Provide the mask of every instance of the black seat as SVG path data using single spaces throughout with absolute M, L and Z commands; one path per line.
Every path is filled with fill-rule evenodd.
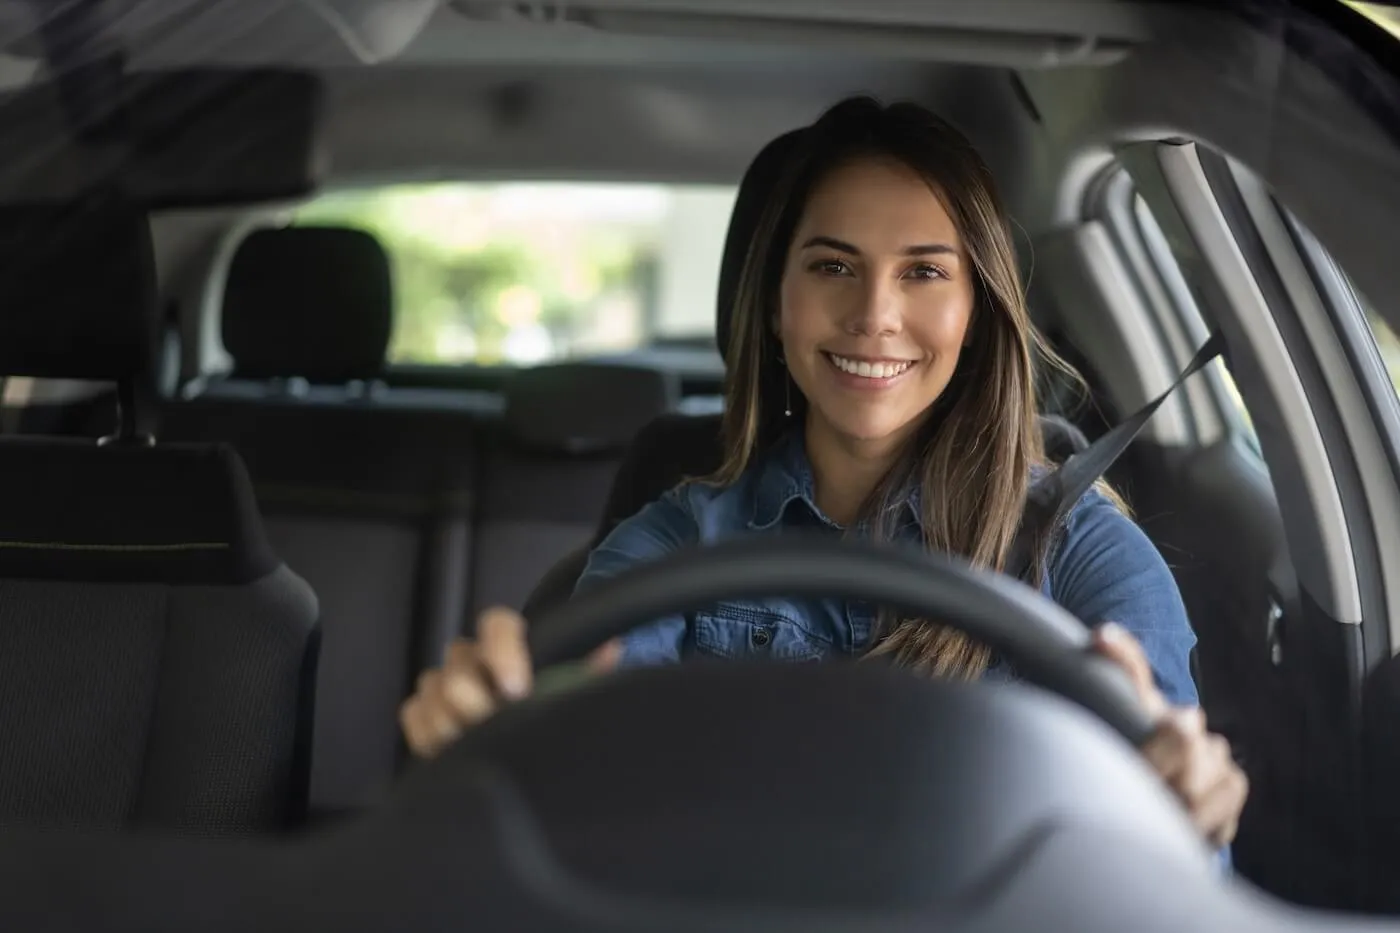
M 527 618 L 569 597 L 590 551 L 619 523 L 687 477 L 705 475 L 717 469 L 721 460 L 720 414 L 702 415 L 670 415 L 657 419 L 639 433 L 618 471 L 597 532 L 587 544 L 570 553 L 546 574 L 525 604 Z M 717 343 L 722 356 L 728 349 L 733 306 L 745 257 L 756 230 L 767 198 L 779 181 L 786 161 L 791 158 L 803 130 L 797 129 L 783 134 L 762 149 L 745 173 L 738 190 L 724 244 L 717 293 Z M 1043 414 L 1041 424 L 1047 454 L 1058 463 L 1089 444 L 1083 433 L 1063 418 Z
M 228 446 L 157 444 L 141 430 L 156 350 L 156 303 L 150 230 L 144 214 L 119 207 L 62 211 L 5 209 L 0 219 L 0 370 L 7 374 L 116 381 L 123 404 L 117 432 L 103 441 L 17 437 L 0 438 L 0 822 L 7 825 L 153 828 L 203 834 L 237 834 L 286 828 L 304 812 L 317 638 L 316 596 L 269 548 L 242 462 Z
M 308 580 L 320 598 L 323 634 L 312 771 L 311 806 L 317 813 L 351 810 L 375 803 L 391 785 L 403 759 L 396 712 L 419 669 L 433 662 L 468 612 L 479 411 L 438 396 L 416 405 L 418 395 L 379 385 L 394 314 L 390 260 L 377 240 L 362 231 L 336 227 L 289 228 L 256 231 L 235 252 L 225 287 L 221 331 L 234 365 L 230 377 L 210 382 L 201 394 L 166 405 L 161 419 L 166 437 L 230 443 L 245 457 L 270 538 L 287 562 Z
M 680 379 L 673 373 L 654 367 L 606 362 L 578 362 L 531 367 L 516 372 L 506 385 L 506 412 L 500 431 L 484 446 L 474 535 L 473 610 L 494 604 L 520 608 L 543 573 L 561 557 L 590 542 L 597 530 L 598 504 L 609 494 L 620 462 L 640 430 L 658 416 L 674 409 L 680 397 Z
M 341 385 L 379 375 L 392 329 L 393 287 L 390 262 L 380 242 L 368 232 L 344 227 L 313 226 L 259 229 L 249 234 L 239 245 L 228 270 L 220 324 L 223 343 L 234 362 L 234 379 L 268 387 L 292 376 L 318 385 Z

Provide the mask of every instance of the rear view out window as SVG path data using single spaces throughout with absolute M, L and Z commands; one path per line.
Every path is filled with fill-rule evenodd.
M 354 226 L 377 235 L 391 258 L 395 280 L 395 323 L 388 362 L 402 364 L 527 364 L 567 358 L 624 352 L 665 341 L 713 339 L 718 268 L 735 189 L 727 187 L 584 183 L 452 183 L 411 185 L 337 192 L 319 198 L 298 210 L 294 223 Z

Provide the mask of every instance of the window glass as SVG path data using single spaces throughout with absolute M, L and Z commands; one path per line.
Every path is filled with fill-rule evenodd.
M 1400 393 L 1400 338 L 1386 321 L 1378 315 L 1369 301 L 1353 288 L 1370 327 L 1391 382 Z
M 1372 2 L 1359 2 L 1359 0 L 1342 0 L 1349 6 L 1364 14 L 1393 35 L 1400 38 L 1400 10 L 1396 10 L 1392 5 Z
M 1311 258 L 1316 266 L 1332 271 L 1363 313 L 1390 384 L 1400 394 L 1400 339 L 1387 321 L 1377 313 L 1372 302 L 1357 289 L 1344 270 L 1314 235 L 1283 205 L 1275 200 L 1276 206 L 1292 225 L 1300 241 L 1300 249 Z
M 527 364 L 567 358 L 629 351 L 664 341 L 713 341 L 718 268 L 735 192 L 734 187 L 532 182 L 419 184 L 337 192 L 325 195 L 297 210 L 293 223 L 304 225 L 345 225 L 367 230 L 379 238 L 391 258 L 395 291 L 395 319 L 388 360 L 392 364 Z

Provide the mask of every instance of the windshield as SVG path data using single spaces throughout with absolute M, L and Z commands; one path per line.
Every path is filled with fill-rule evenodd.
M 25 874 L 51 864 L 64 889 L 54 908 L 144 930 L 121 910 L 231 911 L 229 891 L 269 891 L 260 918 L 306 906 L 299 933 L 322 933 L 325 919 L 398 917 L 397 885 L 536 910 L 552 893 L 503 877 L 649 905 L 633 925 L 669 929 L 676 904 L 751 911 L 755 933 L 781 909 L 813 927 L 916 909 L 983 921 L 1023 897 L 1034 922 L 1101 933 L 1074 911 L 1122 910 L 1117 928 L 1252 929 L 1303 908 L 1400 918 L 1400 55 L 1400 3 L 1292 1 L 959 3 L 797 0 L 242 0 L 238 3 L 0 2 L 0 476 L 0 747 L 0 923 L 56 890 Z M 167 903 L 145 892 L 186 886 L 143 868 L 148 843 L 222 895 Z M 778 687 L 722 689 L 730 672 L 814 671 L 800 706 Z M 638 617 L 570 632 L 633 583 Z M 67 831 L 98 834 L 113 854 L 70 861 Z M 871 595 L 884 565 L 904 567 L 909 594 Z M 247 879 L 218 862 L 231 840 L 248 856 Z M 823 539 L 829 564 L 802 561 L 802 539 Z M 777 565 L 787 588 L 748 585 Z M 921 740 L 923 716 L 948 730 Z
M 1400 37 L 1400 11 L 1392 4 L 1371 3 L 1354 0 L 1342 0 L 1349 6 L 1364 14 L 1395 36 Z

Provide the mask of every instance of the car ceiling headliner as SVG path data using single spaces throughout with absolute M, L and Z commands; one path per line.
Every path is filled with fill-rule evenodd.
M 1021 221 L 1033 232 L 1071 219 L 1086 173 L 1065 173 L 1129 140 L 1187 136 L 1214 144 L 1262 174 L 1338 256 L 1366 293 L 1383 296 L 1400 291 L 1400 274 L 1386 244 L 1400 197 L 1400 95 L 1393 73 L 1288 0 L 1254 0 L 1252 19 L 1208 6 L 1104 0 L 945 0 L 917 4 L 890 0 L 591 0 L 578 4 L 501 3 L 479 0 L 114 0 L 108 5 L 135 69 L 201 64 L 297 63 L 324 71 L 331 95 L 327 134 L 335 181 L 376 180 L 388 176 L 483 175 L 661 178 L 732 181 L 760 144 L 852 90 L 923 99 L 966 128 L 991 160 Z M 37 42 L 29 4 L 0 0 L 0 79 L 22 80 Z M 601 30 L 548 21 L 546 6 L 590 13 Z M 1030 91 L 1023 95 L 1012 83 L 1014 72 Z M 1357 103 L 1369 93 L 1370 112 Z

